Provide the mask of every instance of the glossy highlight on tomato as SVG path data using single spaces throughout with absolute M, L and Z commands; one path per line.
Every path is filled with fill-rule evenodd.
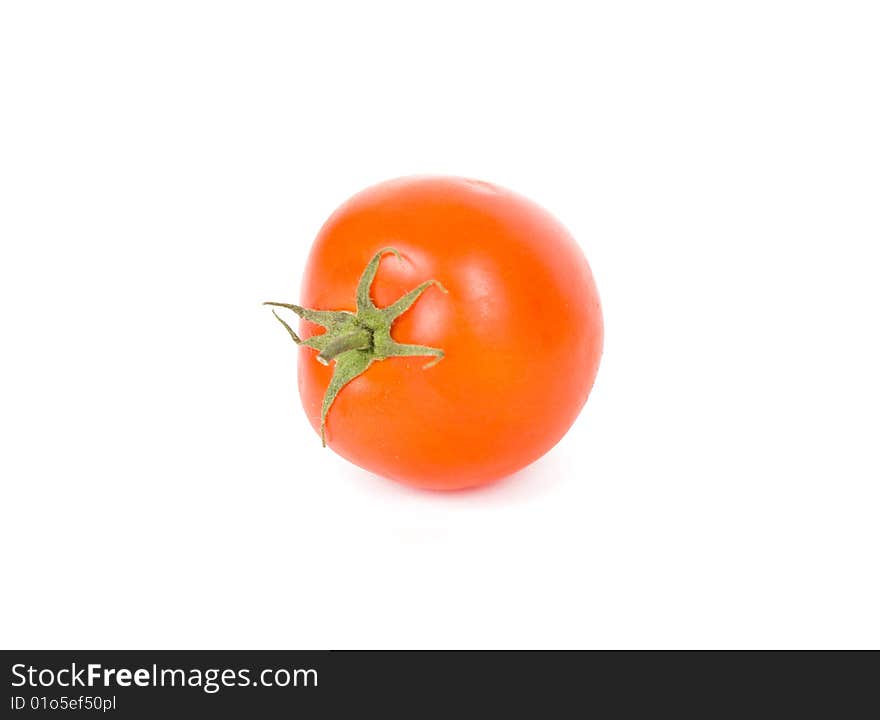
M 603 341 L 602 313 L 593 276 L 583 252 L 565 228 L 545 210 L 524 197 L 488 183 L 456 177 L 415 176 L 388 181 L 361 191 L 338 208 L 321 228 L 307 261 L 299 304 L 268 303 L 292 310 L 301 318 L 299 334 L 284 323 L 300 346 L 298 370 L 301 399 L 309 420 L 333 451 L 370 472 L 422 488 L 449 490 L 482 485 L 509 475 L 539 458 L 562 438 L 586 402 L 597 372 Z

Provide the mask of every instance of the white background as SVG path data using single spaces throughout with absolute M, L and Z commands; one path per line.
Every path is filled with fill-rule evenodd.
M 0 644 L 7 647 L 880 647 L 880 439 L 880 261 L 880 15 L 870 2 L 372 2 L 6 2 L 0 10 L 0 343 L 0 478 Z M 468 175 L 510 187 L 544 204 L 570 227 L 590 258 L 604 304 L 607 345 L 594 392 L 572 432 L 542 461 L 486 491 L 447 495 L 414 491 L 367 474 L 321 448 L 298 405 L 293 344 L 260 301 L 295 298 L 309 244 L 325 218 L 345 197 L 374 182 L 416 172 Z

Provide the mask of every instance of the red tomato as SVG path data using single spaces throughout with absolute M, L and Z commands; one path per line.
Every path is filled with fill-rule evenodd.
M 355 195 L 334 212 L 318 234 L 307 261 L 300 305 L 284 305 L 302 316 L 299 385 L 303 405 L 311 423 L 336 453 L 371 472 L 418 487 L 447 490 L 478 486 L 511 474 L 539 458 L 560 440 L 583 407 L 593 384 L 602 350 L 603 328 L 599 299 L 589 265 L 577 243 L 553 216 L 524 197 L 487 183 L 454 177 L 409 177 L 382 183 Z

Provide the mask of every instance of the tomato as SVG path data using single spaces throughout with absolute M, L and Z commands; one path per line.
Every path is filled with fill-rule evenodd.
M 593 384 L 602 350 L 603 328 L 599 299 L 591 270 L 579 246 L 556 219 L 529 199 L 488 183 L 453 177 L 410 177 L 385 182 L 360 192 L 337 209 L 322 227 L 312 247 L 305 270 L 300 305 L 272 303 L 292 310 L 302 317 L 299 334 L 286 327 L 300 345 L 299 390 L 309 421 L 336 453 L 370 472 L 422 488 L 450 490 L 482 485 L 511 474 L 539 458 L 561 439 L 582 409 Z

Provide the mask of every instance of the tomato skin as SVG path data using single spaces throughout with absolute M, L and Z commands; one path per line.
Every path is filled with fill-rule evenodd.
M 393 324 L 392 334 L 397 341 L 443 348 L 446 358 L 426 370 L 427 357 L 390 358 L 376 363 L 342 389 L 329 412 L 326 428 L 327 444 L 341 456 L 373 473 L 422 488 L 449 490 L 483 485 L 513 473 L 539 458 L 561 439 L 584 405 L 597 372 L 603 340 L 601 307 L 591 270 L 579 246 L 561 224 L 541 207 L 508 190 L 464 178 L 421 176 L 388 181 L 362 191 L 340 206 L 322 227 L 312 247 L 304 274 L 300 304 L 314 309 L 355 310 L 355 287 L 364 268 L 379 248 L 391 246 L 403 253 L 403 263 L 390 255 L 382 260 L 371 293 L 377 307 L 387 306 L 426 279 L 437 279 L 448 289 L 448 295 L 431 288 Z M 313 427 L 319 431 L 322 400 L 333 370 L 317 361 L 314 349 L 299 348 L 299 386 L 303 406 Z M 323 331 L 317 326 L 302 320 L 300 330 L 304 339 Z

